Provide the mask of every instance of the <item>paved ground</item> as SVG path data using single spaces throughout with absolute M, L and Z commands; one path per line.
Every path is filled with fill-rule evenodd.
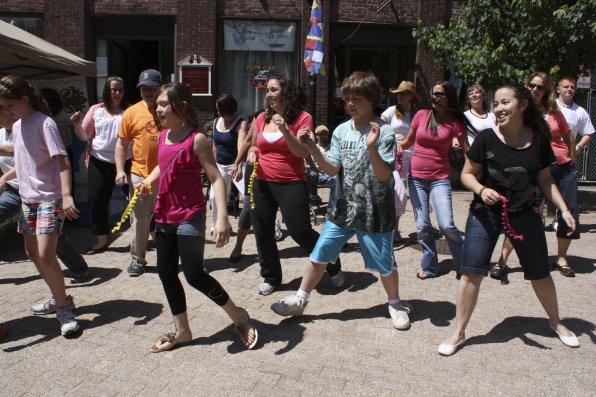
M 260 281 L 253 235 L 248 236 L 244 260 L 234 266 L 227 261 L 232 245 L 217 250 L 210 242 L 206 248 L 206 265 L 237 302 L 248 308 L 259 327 L 260 341 L 256 350 L 244 352 L 224 312 L 194 290 L 186 288 L 194 340 L 191 346 L 160 354 L 149 353 L 149 347 L 159 335 L 174 328 L 155 268 L 155 249 L 147 253 L 151 272 L 135 279 L 125 274 L 129 259 L 127 234 L 119 236 L 104 255 L 87 256 L 94 278 L 84 285 L 68 285 L 68 292 L 74 296 L 82 332 L 76 339 L 61 337 L 54 316 L 32 316 L 28 307 L 48 296 L 48 290 L 23 252 L 21 239 L 14 233 L 0 234 L 0 299 L 3 309 L 0 320 L 11 331 L 0 343 L 0 396 L 43 395 L 106 396 L 157 395 L 336 395 L 340 396 L 467 395 L 471 396 L 520 395 L 594 395 L 596 357 L 594 325 L 596 314 L 593 303 L 595 297 L 596 189 L 584 187 L 581 192 L 583 237 L 569 251 L 578 277 L 568 279 L 553 271 L 565 324 L 578 334 L 582 346 L 578 349 L 567 348 L 554 336 L 528 282 L 524 281 L 520 269 L 510 275 L 508 286 L 488 278 L 483 285 L 478 306 L 467 332 L 468 342 L 456 355 L 444 359 L 435 352 L 439 343 L 449 335 L 455 314 L 454 300 L 457 284 L 449 255 L 440 255 L 443 276 L 422 282 L 415 277 L 422 255 L 416 243 L 395 251 L 400 268 L 401 296 L 414 306 L 410 331 L 395 331 L 389 322 L 383 289 L 374 275 L 364 272 L 360 255 L 354 248 L 341 257 L 348 276 L 348 287 L 338 292 L 324 278 L 302 318 L 282 319 L 269 310 L 269 305 L 298 287 L 306 256 L 289 237 L 279 243 L 284 265 L 284 288 L 268 297 L 257 296 L 256 287 Z M 68 225 L 66 231 L 76 248 L 82 251 L 93 242 L 88 230 Z M 454 194 L 456 224 L 463 229 L 471 193 L 459 192 Z M 412 212 L 403 217 L 402 228 L 405 235 L 414 232 Z M 547 233 L 551 256 L 557 250 L 553 232 Z M 443 240 L 439 251 L 449 253 Z M 510 264 L 518 265 L 514 254 Z

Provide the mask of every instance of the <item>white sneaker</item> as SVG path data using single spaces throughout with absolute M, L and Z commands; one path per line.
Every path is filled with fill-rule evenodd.
M 295 295 L 291 295 L 271 305 L 271 310 L 277 314 L 283 316 L 295 316 L 302 315 L 308 303 L 309 302 Z
M 337 288 L 341 288 L 345 285 L 346 277 L 344 272 L 340 270 L 336 275 L 330 277 L 332 285 Z
M 33 314 L 40 315 L 50 314 L 56 312 L 56 302 L 54 298 L 50 297 L 41 303 L 32 305 L 31 310 Z M 72 311 L 75 310 L 75 305 L 72 296 L 68 295 L 66 301 L 66 305 L 65 307 Z
M 264 296 L 272 294 L 274 292 L 275 288 L 274 286 L 266 282 L 264 282 L 259 285 L 258 292 L 260 295 L 264 295 Z
M 61 325 L 61 335 L 66 336 L 75 333 L 79 328 L 77 321 L 73 318 L 75 317 L 73 311 L 65 307 L 66 308 L 58 309 L 56 311 L 56 316 Z
M 279 221 L 276 217 L 275 222 L 275 230 L 274 237 L 276 241 L 280 241 L 283 236 L 281 229 L 281 226 Z
M 391 315 L 392 323 L 393 327 L 399 330 L 405 330 L 409 329 L 411 325 L 408 313 L 410 313 L 413 307 L 405 301 L 401 300 L 398 304 L 388 306 L 390 317 Z

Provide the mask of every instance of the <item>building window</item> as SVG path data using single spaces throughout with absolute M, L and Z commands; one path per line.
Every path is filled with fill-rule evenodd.
M 259 83 L 254 77 L 267 71 L 271 74 L 283 75 L 297 83 L 298 78 L 297 41 L 297 22 L 287 22 L 232 20 L 225 20 L 223 24 L 224 44 L 220 66 L 220 86 L 222 92 L 229 92 L 238 100 L 239 108 L 239 114 L 250 116 L 264 107 L 265 89 L 255 87 Z
M 21 29 L 26 31 L 41 38 L 43 37 L 43 21 L 41 17 L 30 17 L 14 16 L 0 15 L 0 20 L 14 25 Z

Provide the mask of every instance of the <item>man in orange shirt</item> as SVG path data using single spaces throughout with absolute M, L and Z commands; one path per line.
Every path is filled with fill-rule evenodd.
M 131 196 L 136 186 L 157 166 L 158 138 L 161 127 L 158 120 L 155 109 L 155 103 L 161 82 L 161 74 L 157 70 L 149 69 L 140 73 L 138 85 L 142 100 L 126 109 L 123 115 L 115 151 L 116 172 L 116 184 L 123 185 L 128 181 L 125 169 L 126 154 L 130 143 L 132 142 L 132 163 L 130 179 Z M 150 226 L 157 193 L 157 186 L 152 186 L 152 195 L 139 195 L 133 211 L 133 234 L 131 246 L 131 252 L 132 260 L 127 270 L 130 277 L 137 277 L 144 273 L 146 246 L 150 230 Z

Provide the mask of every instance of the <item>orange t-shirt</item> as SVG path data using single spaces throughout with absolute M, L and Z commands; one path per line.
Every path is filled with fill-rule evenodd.
M 132 165 L 131 172 L 142 177 L 147 177 L 153 169 L 158 163 L 158 141 L 160 126 L 154 109 L 149 107 L 142 99 L 141 101 L 127 109 L 122 116 L 122 120 L 118 134 L 120 138 L 124 139 L 128 141 L 132 141 Z

